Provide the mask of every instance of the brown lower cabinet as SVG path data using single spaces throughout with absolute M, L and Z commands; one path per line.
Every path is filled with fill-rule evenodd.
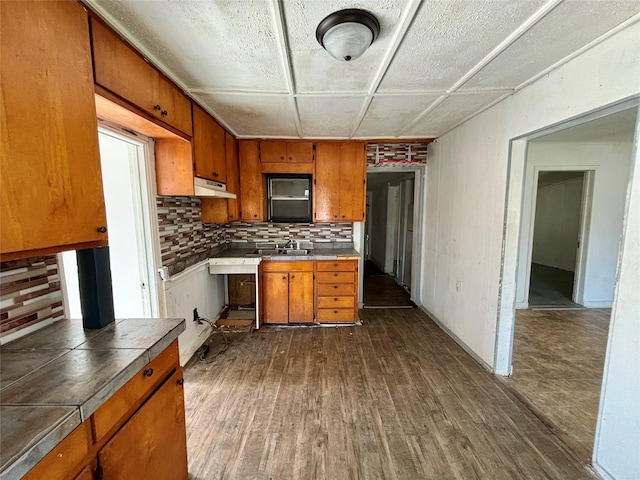
M 263 323 L 272 324 L 313 323 L 313 262 L 309 261 L 267 261 L 262 263 L 263 313 Z
M 178 345 L 176 340 L 121 388 L 90 417 L 73 431 L 23 478 L 27 480 L 43 479 L 52 480 L 125 479 L 186 480 L 188 476 L 187 467 L 185 416 L 182 371 L 179 365 Z
M 316 322 L 321 323 L 352 323 L 358 320 L 357 288 L 358 282 L 358 260 L 323 260 L 315 262 L 315 280 Z

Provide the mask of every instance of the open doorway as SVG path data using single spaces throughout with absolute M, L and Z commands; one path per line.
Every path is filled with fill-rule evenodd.
M 153 242 L 155 225 L 151 220 L 155 214 L 155 206 L 152 199 L 147 166 L 153 156 L 151 140 L 143 136 L 111 127 L 103 127 L 99 129 L 99 141 L 103 184 L 109 239 L 109 249 L 115 317 L 120 318 L 149 318 L 158 316 L 158 303 Z M 66 303 L 66 315 L 71 318 L 81 318 L 81 314 L 75 250 L 61 253 L 62 273 Z
M 574 301 L 576 292 L 575 283 L 579 277 L 578 273 L 582 266 L 580 262 L 581 227 L 583 223 L 583 213 L 589 210 L 584 202 L 591 198 L 584 194 L 586 171 L 566 171 L 544 170 L 538 172 L 534 220 L 528 303 L 530 307 L 565 308 L 573 308 L 581 306 Z
M 414 239 L 415 171 L 404 172 L 369 172 L 367 183 L 367 208 L 365 228 L 365 256 L 363 286 L 364 292 L 364 308 L 411 308 L 416 306 L 411 297 L 412 286 L 412 264 L 414 263 L 413 246 Z
M 620 239 L 623 232 L 637 111 L 636 105 L 559 129 L 555 126 L 553 132 L 541 132 L 521 143 L 515 143 L 512 151 L 523 161 L 521 192 L 521 229 L 516 276 L 516 307 L 512 333 L 511 376 L 504 381 L 585 463 L 590 463 L 593 452 L 612 304 L 615 295 Z M 535 305 L 539 291 L 536 265 L 554 268 L 566 276 L 562 282 L 555 278 L 555 293 L 543 292 L 545 304 Z M 571 309 L 570 299 L 588 308 Z M 506 325 L 499 323 L 499 336 Z M 496 359 L 496 371 L 502 367 Z M 563 301 L 555 301 L 561 294 Z

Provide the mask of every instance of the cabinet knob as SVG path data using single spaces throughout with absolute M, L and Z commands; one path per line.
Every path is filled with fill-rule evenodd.
M 257 214 L 253 214 L 253 217 L 256 218 L 257 216 Z
M 280 159 L 283 160 L 284 160 L 284 156 L 280 156 Z
M 334 218 L 338 218 L 338 215 L 334 215 Z
M 161 106 L 159 104 L 155 104 L 153 108 L 158 111 L 161 110 Z
M 218 177 L 219 175 L 219 173 L 214 171 L 213 173 L 212 171 L 212 173 L 214 177 Z
M 185 379 L 181 378 L 179 379 L 178 379 L 176 383 L 181 386 L 184 384 L 184 380 Z
M 336 285 L 335 284 L 333 288 L 336 289 L 339 287 Z
M 334 310 L 334 314 L 337 314 L 339 312 L 336 310 Z
M 101 226 L 97 228 L 97 231 L 100 233 L 106 233 L 107 231 L 107 230 L 106 226 Z
M 334 273 L 334 277 L 337 277 L 338 275 L 338 273 Z
M 283 276 L 282 279 L 285 280 L 288 278 L 285 276 Z
M 165 116 L 169 115 L 168 114 L 167 110 L 163 110 L 161 113 L 161 115 Z
M 295 275 L 292 275 L 291 278 L 294 279 L 295 277 Z
M 293 157 L 289 156 L 288 158 L 291 162 L 293 159 Z
M 345 218 L 345 215 L 342 215 L 342 218 Z
M 153 374 L 153 368 L 149 368 L 149 369 L 144 370 L 143 374 L 147 377 L 151 377 Z

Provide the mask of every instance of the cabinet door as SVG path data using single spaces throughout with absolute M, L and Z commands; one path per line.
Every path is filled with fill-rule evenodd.
M 218 125 L 212 117 L 201 108 L 194 104 L 193 107 L 193 122 L 194 130 L 193 135 L 195 172 L 197 176 L 223 183 L 226 183 L 225 132 L 223 128 Z
M 204 223 L 208 223 L 223 224 L 228 222 L 228 200 L 220 198 L 201 198 L 201 221 Z
M 339 182 L 340 196 L 339 219 L 342 221 L 357 221 L 361 222 L 365 220 L 366 197 L 366 159 L 365 144 L 362 142 L 346 142 L 341 145 L 340 166 L 340 177 Z
M 313 323 L 313 272 L 291 272 L 289 275 L 289 323 Z
M 270 324 L 284 324 L 288 323 L 289 313 L 289 274 L 285 272 L 265 272 L 262 279 L 263 297 L 263 322 Z
M 287 163 L 312 163 L 314 160 L 314 146 L 313 142 L 288 142 L 287 145 Z
M 107 245 L 107 234 L 99 231 L 106 223 L 99 155 L 91 55 L 86 12 L 78 2 L 17 2 L 1 1 L 0 6 L 0 22 L 2 30 L 0 57 L 0 121 L 2 128 L 0 147 L 0 217 L 2 221 L 0 248 L 4 260 L 20 258 L 69 249 L 73 246 L 84 248 Z
M 265 217 L 265 204 L 263 179 L 260 166 L 258 146 L 258 142 L 251 140 L 241 140 L 239 143 L 239 168 L 240 172 L 241 216 L 242 220 L 249 221 L 264 221 Z
M 171 480 L 188 479 L 184 401 L 182 382 L 182 371 L 179 367 L 154 394 L 98 453 L 98 459 L 103 479 L 138 479 Z
M 340 195 L 340 172 L 341 150 L 341 143 L 337 143 L 328 142 L 316 144 L 316 160 L 315 165 L 314 188 L 313 206 L 314 210 L 314 221 L 319 222 L 339 221 Z
M 227 170 L 227 190 L 232 193 L 236 193 L 237 199 L 228 199 L 227 201 L 228 221 L 236 221 L 240 220 L 240 181 L 238 159 L 237 143 L 234 137 L 226 131 L 225 134 L 225 144 L 226 142 L 225 154 Z
M 286 158 L 287 152 L 287 143 L 282 141 L 260 141 L 260 162 L 265 163 L 284 163 L 288 160 Z

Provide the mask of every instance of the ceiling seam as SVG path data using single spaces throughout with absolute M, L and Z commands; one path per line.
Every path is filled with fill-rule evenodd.
M 393 59 L 398 51 L 399 47 L 407 33 L 410 25 L 415 17 L 418 10 L 422 3 L 422 0 L 412 0 L 408 7 L 403 14 L 399 26 L 396 30 L 390 45 L 377 70 L 373 80 L 370 85 L 368 91 L 368 96 L 364 101 L 353 128 L 349 137 L 353 137 L 360 127 L 368 111 L 374 95 L 387 72 Z
M 447 90 L 447 93 L 441 101 L 436 105 L 432 104 L 419 114 L 415 119 L 400 130 L 399 135 L 409 130 L 414 126 L 451 94 L 457 90 L 502 53 L 547 15 L 560 4 L 564 0 L 550 0 L 526 20 L 515 30 L 494 48 L 473 67 Z
M 169 68 L 154 55 L 150 53 L 147 49 L 140 45 L 130 32 L 113 16 L 107 12 L 94 0 L 84 0 L 99 17 L 136 49 L 142 56 L 160 71 L 193 99 L 198 100 L 198 96 L 192 94 L 191 90 L 177 77 L 173 71 Z M 199 106 L 210 114 L 215 117 L 216 121 L 232 134 L 237 137 L 237 132 L 212 109 L 204 102 L 200 99 Z
M 285 75 L 285 79 L 289 93 L 290 103 L 293 109 L 293 115 L 296 128 L 299 137 L 303 137 L 303 131 L 297 101 L 294 95 L 295 91 L 295 80 L 292 68 L 291 59 L 289 55 L 289 47 L 287 37 L 285 19 L 281 0 L 272 0 L 271 4 L 274 15 L 279 48 L 284 71 Z

